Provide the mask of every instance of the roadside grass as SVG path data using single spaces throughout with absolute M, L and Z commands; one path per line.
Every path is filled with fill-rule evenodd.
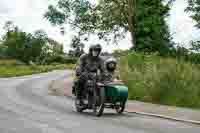
M 0 77 L 13 77 L 29 75 L 40 73 L 48 72 L 54 70 L 60 70 L 69 69 L 73 69 L 75 65 L 73 64 L 64 64 L 48 65 L 33 65 L 27 66 L 29 65 L 24 65 L 24 64 L 18 61 L 14 60 L 0 60 Z
M 26 64 L 20 61 L 13 59 L 0 59 L 0 67 L 5 66 L 13 66 L 26 65 Z
M 179 61 L 175 59 L 169 58 L 164 58 L 152 55 L 149 56 L 140 54 L 129 54 L 126 56 L 121 57 L 120 68 L 120 72 L 121 78 L 125 81 L 129 88 L 129 99 L 133 100 L 137 100 L 159 104 L 170 105 L 175 106 L 195 108 L 200 108 L 200 66 L 182 61 Z

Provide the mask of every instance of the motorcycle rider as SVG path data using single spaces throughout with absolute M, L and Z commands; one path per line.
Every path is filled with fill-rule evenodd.
M 93 71 L 95 69 L 100 70 L 100 73 L 103 74 L 104 72 L 104 65 L 103 60 L 100 56 L 100 54 L 102 50 L 102 48 L 100 44 L 98 44 L 90 46 L 88 54 L 83 54 L 79 59 L 76 70 L 76 75 L 77 79 L 73 88 L 73 95 L 75 92 L 75 88 L 76 86 L 77 94 L 77 98 L 80 104 L 84 103 L 83 102 L 83 97 L 84 85 L 86 82 L 87 81 L 89 72 Z

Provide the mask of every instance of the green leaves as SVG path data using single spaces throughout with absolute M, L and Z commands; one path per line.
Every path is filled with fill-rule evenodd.
M 199 52 L 200 50 L 200 41 L 191 41 L 190 43 L 191 47 L 190 50 L 195 50 L 193 51 Z
M 53 24 L 61 25 L 65 23 L 70 24 L 76 31 L 81 32 L 80 36 L 88 35 L 90 34 L 94 34 L 98 36 L 100 40 L 103 40 L 109 43 L 117 43 L 124 38 L 126 34 L 130 29 L 130 23 L 128 23 L 128 19 L 129 15 L 128 10 L 128 0 L 101 0 L 97 2 L 99 3 L 93 4 L 86 0 L 59 0 L 57 5 L 51 5 L 45 15 L 45 18 Z M 166 23 L 164 19 L 168 16 L 168 13 L 170 9 L 170 5 L 173 0 L 168 0 L 167 4 L 163 4 L 164 0 L 137 0 L 136 11 L 136 23 L 135 27 L 136 37 L 136 50 L 141 51 L 148 49 L 154 51 L 160 51 L 164 48 L 167 48 L 170 43 L 170 36 L 168 28 Z
M 74 36 L 70 45 L 71 45 L 72 50 L 70 50 L 69 55 L 73 57 L 79 57 L 85 52 L 83 51 L 84 45 L 81 41 L 80 36 Z
M 48 20 L 53 24 L 62 25 L 60 24 L 67 23 L 69 24 L 77 30 L 85 34 L 97 34 L 99 37 L 99 39 L 110 40 L 105 38 L 106 35 L 111 34 L 115 34 L 114 38 L 118 39 L 119 33 L 117 32 L 120 28 L 124 28 L 125 28 L 127 32 L 127 24 L 126 19 L 122 14 L 123 9 L 121 6 L 124 2 L 117 2 L 117 6 L 112 0 L 104 0 L 100 1 L 98 5 L 95 5 L 85 0 L 59 0 L 58 4 L 53 6 L 49 6 L 48 10 L 45 14 L 44 17 Z M 119 8 L 118 4 L 121 4 Z M 117 27 L 121 27 L 119 28 L 115 28 Z
M 195 26 L 198 28 L 200 28 L 200 1 L 198 0 L 188 0 L 188 7 L 184 10 L 189 13 L 190 13 L 190 17 L 195 21 L 196 21 L 197 24 Z
M 42 30 L 38 30 L 36 31 L 32 34 L 21 31 L 20 29 L 11 22 L 10 21 L 6 23 L 4 27 L 5 27 L 6 32 L 0 45 L 0 52 L 2 57 L 9 57 L 20 60 L 28 64 L 29 64 L 30 61 L 38 63 L 38 64 L 45 63 L 46 58 L 52 58 L 52 56 L 63 55 L 63 46 L 55 41 L 49 38 L 48 37 L 46 33 Z
M 166 20 L 164 20 L 168 13 L 170 8 L 168 4 L 164 5 L 160 0 L 142 0 L 137 2 L 138 6 L 137 7 L 137 19 L 136 30 L 137 50 L 140 51 L 148 51 L 155 52 L 157 51 L 161 53 L 162 52 L 168 52 L 165 50 L 169 49 L 170 43 L 170 36 L 168 27 L 165 21 Z
M 59 11 L 54 7 L 51 5 L 48 7 L 48 12 L 45 13 L 44 17 L 49 20 L 52 24 L 56 25 L 60 25 L 64 23 L 66 18 L 65 14 Z

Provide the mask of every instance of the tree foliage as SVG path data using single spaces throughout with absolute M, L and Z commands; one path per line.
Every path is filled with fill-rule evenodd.
M 165 19 L 169 15 L 168 13 L 170 9 L 170 5 L 169 3 L 164 5 L 161 0 L 139 0 L 137 4 L 137 20 L 136 24 L 137 26 L 136 33 L 136 37 L 137 45 L 138 45 L 137 49 L 142 50 L 149 51 L 153 52 L 158 51 L 161 53 L 165 53 L 171 45 L 170 38 L 169 30 L 167 25 Z
M 190 14 L 190 16 L 196 23 L 195 28 L 196 26 L 199 30 L 200 28 L 200 0 L 188 0 L 188 5 L 186 9 L 184 10 Z M 190 42 L 191 48 L 189 49 L 197 52 L 200 52 L 200 40 L 196 40 L 198 41 L 192 41 Z
M 29 62 L 33 62 L 41 64 L 41 63 L 45 63 L 45 60 L 47 60 L 47 58 L 52 58 L 52 56 L 54 56 L 58 54 L 63 54 L 63 47 L 59 45 L 54 41 L 52 39 L 48 38 L 47 34 L 42 30 L 38 30 L 33 33 L 34 34 L 24 32 L 21 30 L 10 21 L 9 21 L 5 24 L 4 28 L 6 32 L 5 33 L 2 39 L 2 41 L 0 47 L 0 52 L 5 56 L 17 59 L 22 61 L 28 64 Z M 51 42 L 49 41 L 50 39 L 51 41 Z
M 190 17 L 195 21 L 196 21 L 196 27 L 199 28 L 200 28 L 200 1 L 198 0 L 188 0 L 188 6 L 185 11 L 189 13 L 190 13 Z
M 50 38 L 47 39 L 48 44 L 48 48 L 50 52 L 51 56 L 63 55 L 64 53 L 64 49 L 63 45 L 54 40 Z
M 191 41 L 190 43 L 191 47 L 190 50 L 193 50 L 197 52 L 200 52 L 200 41 Z
M 94 34 L 98 35 L 99 39 L 103 39 L 107 42 L 115 41 L 112 43 L 116 43 L 120 40 L 126 36 L 126 34 L 129 30 L 129 25 L 128 16 L 129 18 L 128 9 L 128 0 L 100 0 L 94 4 L 86 0 L 81 3 L 79 0 L 59 0 L 57 5 L 49 5 L 48 10 L 45 14 L 44 17 L 49 20 L 52 24 L 56 25 L 69 24 L 75 29 L 79 31 L 80 35 L 87 35 Z M 139 51 L 147 50 L 150 51 L 157 51 L 161 52 L 166 50 L 169 46 L 170 42 L 170 36 L 167 25 L 165 19 L 168 15 L 170 8 L 171 0 L 166 4 L 162 3 L 167 0 L 137 0 L 136 3 L 136 17 L 135 15 L 136 21 L 135 27 L 136 37 L 136 49 Z
M 83 47 L 84 49 L 84 45 L 81 41 L 80 37 L 78 36 L 74 36 L 72 40 L 71 45 L 72 50 L 69 51 L 69 55 L 73 57 L 80 57 L 84 52 Z

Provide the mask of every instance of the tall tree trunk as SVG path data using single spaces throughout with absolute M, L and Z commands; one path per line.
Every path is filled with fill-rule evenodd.
M 128 0 L 128 19 L 129 27 L 129 31 L 131 34 L 132 43 L 134 51 L 136 48 L 136 0 Z

